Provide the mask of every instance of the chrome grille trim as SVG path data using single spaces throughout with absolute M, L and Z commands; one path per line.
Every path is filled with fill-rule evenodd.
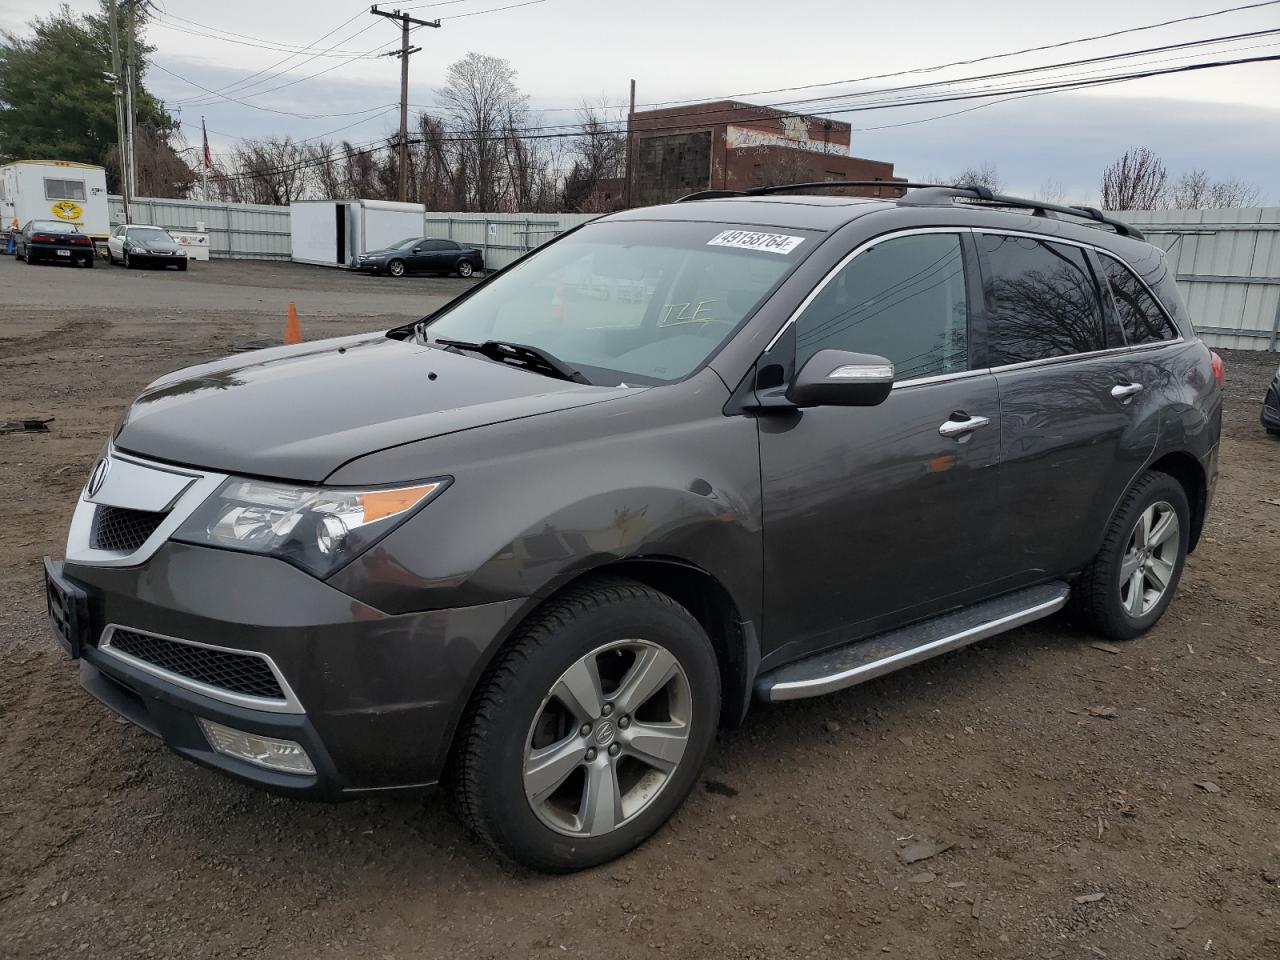
M 273 659 L 265 653 L 194 641 L 114 623 L 105 627 L 97 645 L 100 652 L 144 672 L 190 691 L 237 706 L 277 713 L 304 714 L 305 710 Z M 238 693 L 192 679 L 126 653 L 112 645 L 112 637 L 117 630 L 144 635 L 175 643 L 260 659 L 267 665 L 284 695 L 284 699 L 264 698 Z
M 102 456 L 113 461 L 113 470 L 117 464 L 123 465 L 137 477 L 145 478 L 147 471 L 157 474 L 157 489 L 167 488 L 179 491 L 168 504 L 168 514 L 138 548 L 131 551 L 117 551 L 94 548 L 92 540 L 94 516 L 99 504 L 137 510 L 141 504 L 132 496 L 108 497 L 105 488 L 91 498 L 86 486 L 81 492 L 69 528 L 66 549 L 66 560 L 79 564 L 104 567 L 128 567 L 144 564 L 191 514 L 226 478 L 225 474 L 176 467 L 123 453 L 108 445 Z M 126 501 L 112 504 L 111 499 Z M 174 483 L 175 474 L 180 482 Z

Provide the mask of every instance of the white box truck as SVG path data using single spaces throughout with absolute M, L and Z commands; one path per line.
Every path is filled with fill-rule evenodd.
M 423 235 L 425 206 L 420 204 L 373 200 L 314 200 L 291 202 L 290 207 L 291 257 L 294 262 L 351 268 L 360 254 L 385 248 L 396 241 Z
M 18 161 L 0 166 L 0 224 L 6 236 L 15 220 L 19 229 L 31 220 L 54 220 L 71 223 L 94 240 L 95 246 L 104 246 L 110 230 L 105 170 L 100 166 L 68 161 Z

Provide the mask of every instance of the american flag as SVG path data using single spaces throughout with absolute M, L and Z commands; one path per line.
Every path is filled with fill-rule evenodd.
M 207 136 L 204 119 L 202 116 L 203 161 L 206 170 L 210 170 L 213 166 L 211 153 Z

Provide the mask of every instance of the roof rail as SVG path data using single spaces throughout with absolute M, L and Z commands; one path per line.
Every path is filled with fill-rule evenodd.
M 1047 216 L 1050 212 L 1087 220 L 1112 228 L 1119 235 L 1141 240 L 1146 239 L 1139 229 L 1108 216 L 1095 208 L 1086 206 L 1068 206 L 995 193 L 985 186 L 973 184 L 959 186 L 898 181 L 848 181 L 807 182 L 759 187 L 743 190 L 705 190 L 679 198 L 678 202 L 734 197 L 748 197 L 822 188 L 841 188 L 845 187 L 876 188 L 889 187 L 914 191 L 896 199 L 900 206 L 935 206 L 950 205 L 957 199 L 981 205 L 1032 210 L 1035 216 Z

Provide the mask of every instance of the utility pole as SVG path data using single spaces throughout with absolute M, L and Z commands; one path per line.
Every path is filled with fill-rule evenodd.
M 626 153 L 625 170 L 626 178 L 624 182 L 624 209 L 630 209 L 632 204 L 633 161 L 634 157 L 633 120 L 635 110 L 636 82 L 634 78 L 630 80 L 630 101 L 627 122 Z
M 429 21 L 418 19 L 402 13 L 398 8 L 391 12 L 381 11 L 376 4 L 371 7 L 370 13 L 401 23 L 402 41 L 400 50 L 388 52 L 386 56 L 398 56 L 401 60 L 401 80 L 398 185 L 398 199 L 403 202 L 407 199 L 408 169 L 408 146 L 407 142 L 409 58 L 412 54 L 420 51 L 422 47 L 410 47 L 409 42 L 410 25 L 438 28 L 442 25 L 439 20 Z
M 135 41 L 137 26 L 136 6 L 139 0 L 125 0 L 128 4 L 127 62 L 125 71 L 128 171 L 131 196 L 137 196 L 137 180 L 135 142 L 135 128 L 136 124 L 135 107 L 136 53 Z
M 117 128 L 117 145 L 120 168 L 121 191 L 124 210 L 124 219 L 126 223 L 130 221 L 130 204 L 131 194 L 126 143 L 122 86 L 122 75 L 117 8 L 117 0 L 108 0 L 109 25 L 112 54 L 112 82 Z

